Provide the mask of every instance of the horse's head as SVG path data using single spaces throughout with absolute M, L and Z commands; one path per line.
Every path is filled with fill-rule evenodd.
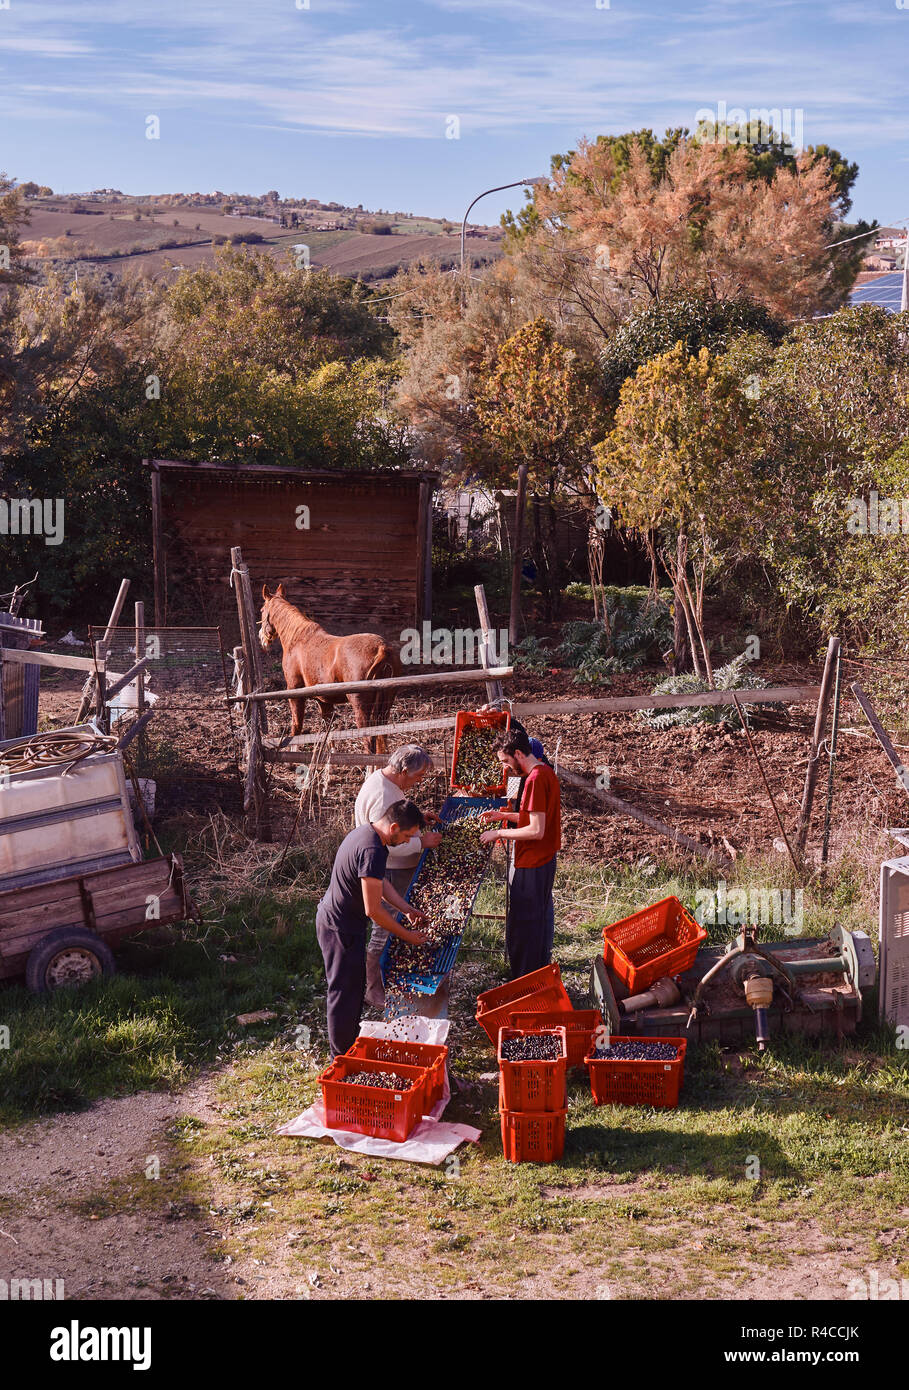
M 276 598 L 285 599 L 285 593 L 283 583 L 279 583 L 273 595 L 267 585 L 263 585 L 262 594 L 264 600 L 260 615 L 259 638 L 261 647 L 267 650 L 276 638 L 277 632 L 271 617 L 271 605 Z

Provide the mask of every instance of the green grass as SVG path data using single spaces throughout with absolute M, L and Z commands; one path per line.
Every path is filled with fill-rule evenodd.
M 267 859 L 248 868 L 248 897 L 230 900 L 223 884 L 209 892 L 203 928 L 190 925 L 141 934 L 118 949 L 119 974 L 80 991 L 34 997 L 20 985 L 2 987 L 0 1021 L 10 1029 L 10 1048 L 0 1050 L 0 1122 L 11 1123 L 48 1111 L 76 1108 L 102 1096 L 184 1085 L 200 1067 L 266 1043 L 304 1022 L 316 1038 L 324 1038 L 323 972 L 314 930 L 314 889 L 321 875 L 326 847 L 302 845 L 288 854 L 277 882 Z M 601 927 L 664 895 L 675 893 L 693 911 L 698 888 L 715 889 L 717 879 L 705 868 L 672 870 L 646 858 L 612 876 L 588 864 L 563 862 L 556 884 L 556 928 L 554 954 L 577 1001 L 586 993 L 590 959 L 602 949 Z M 806 889 L 804 935 L 825 935 L 835 922 L 874 931 L 865 905 L 867 884 L 859 866 L 846 864 L 826 890 Z M 505 979 L 502 921 L 474 920 L 464 938 L 460 969 L 476 993 Z M 739 867 L 729 886 L 783 888 L 788 883 L 779 862 Z M 494 914 L 505 911 L 500 865 L 498 876 L 489 878 L 478 899 L 477 912 Z M 279 1016 L 271 1022 L 242 1029 L 235 1015 L 269 1007 Z M 710 941 L 721 945 L 737 933 L 735 925 L 709 926 Z M 771 925 L 762 930 L 764 939 L 782 939 L 784 929 Z M 472 1026 L 472 1008 L 463 1023 Z
M 897 1259 L 902 1272 L 909 1271 L 909 1246 L 876 1245 L 881 1225 L 906 1228 L 909 1162 L 904 1140 L 909 1071 L 877 1035 L 844 1048 L 780 1044 L 772 1055 L 754 1058 L 744 1074 L 733 1072 L 716 1047 L 697 1050 L 688 1065 L 683 1103 L 678 1110 L 594 1106 L 583 1078 L 573 1075 L 564 1159 L 555 1165 L 511 1165 L 501 1156 L 495 1083 L 483 1078 L 495 1067 L 490 1047 L 476 1035 L 461 1033 L 457 1045 L 457 1072 L 472 1088 L 455 1096 L 445 1117 L 482 1128 L 481 1143 L 460 1148 L 456 1164 L 438 1169 L 383 1163 L 273 1134 L 276 1127 L 310 1103 L 317 1095 L 317 1064 L 279 1044 L 238 1062 L 220 1088 L 227 1126 L 198 1133 L 195 1152 L 221 1172 L 219 1202 L 232 1215 L 234 1250 L 250 1253 L 282 1247 L 294 1232 L 289 1272 L 314 1271 L 331 1284 L 334 1264 L 370 1270 L 371 1296 L 400 1296 L 414 1287 L 427 1298 L 478 1282 L 502 1294 L 520 1291 L 528 1279 L 558 1280 L 557 1296 L 571 1296 L 570 1278 L 615 1280 L 618 1297 L 695 1295 L 798 1256 L 809 1235 L 834 1251 L 846 1247 L 843 1269 L 873 1258 Z M 674 1283 L 653 1285 L 652 1266 L 673 1263 Z M 245 1140 L 253 1154 L 248 1162 L 236 1151 Z
M 0 995 L 0 1021 L 10 1027 L 10 1049 L 0 1052 L 0 1121 L 5 1124 L 145 1088 L 180 1088 L 202 1067 L 219 1063 L 217 1121 L 182 1117 L 166 1136 L 180 1152 L 184 1189 L 225 1235 L 224 1253 L 282 1261 L 289 1281 L 317 1275 L 326 1291 L 353 1271 L 370 1297 L 439 1296 L 473 1288 L 503 1297 L 544 1288 L 560 1298 L 608 1284 L 611 1298 L 705 1296 L 737 1287 L 754 1274 L 833 1250 L 846 1273 L 876 1259 L 909 1274 L 909 1151 L 906 1147 L 909 1059 L 870 1015 L 845 1042 L 779 1039 L 767 1054 L 723 1052 L 716 1044 L 690 1050 L 680 1108 L 596 1107 L 584 1077 L 572 1075 L 564 1159 L 552 1165 L 510 1165 L 501 1155 L 493 1049 L 472 1022 L 476 994 L 505 978 L 500 922 L 476 921 L 467 933 L 453 995 L 452 1068 L 462 1084 L 445 1117 L 481 1129 L 480 1144 L 460 1147 L 455 1164 L 436 1169 L 369 1160 L 323 1145 L 279 1137 L 275 1130 L 314 1101 L 325 1056 L 323 974 L 312 923 L 318 853 L 311 847 L 275 881 L 265 861 L 254 868 L 258 890 L 242 900 L 209 893 L 205 925 L 137 937 L 118 953 L 122 973 L 83 992 L 36 998 L 17 985 Z M 697 889 L 716 885 L 708 869 L 675 867 L 645 858 L 618 871 L 564 861 L 557 883 L 556 955 L 575 1001 L 581 1004 L 603 924 L 671 892 L 693 907 Z M 861 865 L 846 863 L 826 886 L 805 891 L 805 933 L 823 935 L 835 920 L 870 929 L 873 887 Z M 737 866 L 729 885 L 785 887 L 780 860 Z M 491 914 L 503 908 L 502 882 L 489 880 L 477 908 Z M 235 1015 L 265 1007 L 277 1019 L 244 1030 Z M 711 940 L 725 942 L 736 928 L 712 927 Z M 115 1206 L 131 1200 L 126 1188 L 104 1199 Z M 312 1044 L 302 1045 L 296 1027 L 310 1027 Z
M 311 1008 L 321 975 L 321 959 L 315 937 L 311 903 L 289 904 L 273 895 L 230 902 L 220 913 L 209 910 L 204 928 L 188 927 L 137 936 L 117 950 L 120 973 L 79 991 L 33 996 L 19 985 L 2 989 L 0 1019 L 9 1028 L 10 1047 L 0 1051 L 0 1122 L 11 1123 L 48 1111 L 79 1108 L 100 1097 L 121 1095 L 147 1088 L 172 1088 L 185 1084 L 201 1066 L 239 1054 L 293 1028 Z M 243 1029 L 235 1015 L 264 1008 L 275 1011 L 277 1019 Z

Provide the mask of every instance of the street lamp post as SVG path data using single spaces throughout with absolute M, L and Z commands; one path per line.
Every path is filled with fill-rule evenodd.
M 516 643 L 520 612 L 520 583 L 523 527 L 528 466 L 526 462 L 519 466 L 516 507 L 515 534 L 513 545 L 509 627 L 509 640 L 512 645 Z M 462 224 L 460 254 L 460 272 L 463 277 L 466 266 L 465 247 L 467 222 L 470 211 L 479 200 L 491 193 L 519 186 L 529 187 L 547 184 L 549 180 L 543 176 L 526 178 L 486 190 L 475 198 L 467 208 Z
M 484 197 L 492 193 L 519 186 L 534 186 L 548 183 L 548 178 L 541 176 L 536 176 L 519 180 L 486 190 L 477 196 L 470 204 L 466 210 L 462 224 L 460 248 L 460 270 L 463 275 L 465 268 L 465 248 L 467 221 L 470 212 L 477 202 Z

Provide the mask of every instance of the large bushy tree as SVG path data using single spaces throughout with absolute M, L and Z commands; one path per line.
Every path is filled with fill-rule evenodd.
M 909 622 L 909 541 L 901 523 L 892 528 L 888 509 L 880 526 L 880 499 L 909 500 L 906 442 L 909 432 L 909 314 L 894 315 L 874 306 L 864 306 L 798 326 L 775 351 L 764 339 L 744 338 L 733 344 L 725 360 L 727 368 L 753 383 L 754 408 L 765 447 L 760 469 L 773 486 L 773 506 L 757 536 L 756 549 L 786 604 L 810 615 L 821 632 L 837 631 L 869 645 L 905 646 Z M 864 533 L 849 521 L 871 505 L 872 493 L 878 495 L 878 530 Z
M 498 349 L 492 369 L 476 384 L 475 403 L 478 430 L 485 447 L 482 460 L 492 464 L 487 479 L 499 485 L 512 482 L 520 464 L 527 463 L 529 490 L 545 500 L 546 520 L 536 539 L 537 565 L 549 617 L 558 611 L 560 594 L 556 539 L 556 499 L 560 493 L 595 495 L 590 478 L 593 444 L 603 436 L 605 425 L 604 405 L 596 372 L 571 349 L 558 342 L 551 323 L 543 317 L 524 325 Z
M 751 298 L 781 317 L 794 318 L 827 306 L 845 293 L 841 256 L 828 249 L 856 172 L 834 151 L 807 150 L 799 155 L 786 148 L 704 142 L 684 131 L 670 131 L 661 142 L 648 130 L 625 136 L 583 141 L 569 155 L 553 158 L 550 185 L 534 189 L 530 205 L 516 218 L 505 218 L 512 250 L 531 261 L 536 275 L 608 336 L 636 305 L 682 292 L 717 299 Z
M 20 537 L 0 554 L 0 592 L 39 569 L 42 602 L 73 616 L 97 617 L 97 595 L 126 575 L 139 579 L 148 569 L 148 482 L 141 459 L 151 456 L 348 468 L 409 464 L 410 452 L 403 425 L 389 417 L 388 403 L 397 370 L 385 354 L 391 336 L 364 305 L 362 290 L 332 277 L 307 283 L 305 271 L 281 271 L 230 252 L 210 271 L 190 273 L 168 290 L 147 281 L 94 282 L 84 277 L 74 284 L 52 279 L 18 291 L 10 324 L 12 345 L 8 408 L 1 416 L 0 491 L 15 497 L 61 497 L 65 507 L 65 539 L 61 546 L 45 546 L 42 538 Z
M 640 309 L 621 326 L 605 346 L 601 357 L 604 388 L 610 401 L 616 402 L 622 383 L 650 359 L 669 351 L 680 341 L 689 354 L 696 354 L 705 347 L 714 355 L 724 354 L 738 335 L 759 333 L 772 344 L 779 344 L 785 335 L 785 325 L 762 305 L 748 299 L 720 300 L 681 294 L 652 301 Z

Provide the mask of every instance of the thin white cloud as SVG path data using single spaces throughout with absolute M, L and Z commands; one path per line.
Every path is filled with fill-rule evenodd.
M 57 58 L 91 54 L 96 51 L 93 46 L 83 41 L 63 38 L 41 37 L 30 38 L 26 37 L 7 36 L 0 33 L 0 56 L 5 52 L 25 53 L 48 58 Z
M 818 15 L 814 45 L 772 41 L 774 27 L 805 10 L 796 0 L 766 0 L 757 8 L 707 0 L 691 9 L 641 9 L 636 0 L 612 0 L 613 9 L 597 11 L 593 0 L 434 0 L 413 10 L 414 22 L 376 27 L 374 4 L 312 0 L 310 11 L 297 11 L 291 0 L 229 5 L 222 0 L 157 0 L 152 8 L 84 0 L 76 7 L 48 0 L 38 8 L 19 8 L 21 25 L 5 39 L 8 50 L 31 57 L 22 74 L 12 70 L 0 90 L 0 108 L 22 115 L 38 94 L 83 106 L 93 119 L 123 120 L 124 108 L 142 105 L 164 117 L 295 131 L 429 139 L 444 138 L 446 116 L 458 115 L 464 135 L 506 133 L 552 127 L 590 134 L 638 126 L 694 125 L 697 112 L 723 101 L 730 107 L 803 110 L 808 141 L 863 139 L 873 130 L 882 145 L 904 143 L 904 121 L 890 113 L 904 109 L 904 73 L 898 62 L 882 63 L 878 45 L 836 47 Z M 471 21 L 453 31 L 431 26 L 461 13 Z M 162 42 L 137 44 L 138 29 L 161 36 Z M 626 33 L 607 27 L 621 16 Z M 354 22 L 333 22 L 353 12 Z

